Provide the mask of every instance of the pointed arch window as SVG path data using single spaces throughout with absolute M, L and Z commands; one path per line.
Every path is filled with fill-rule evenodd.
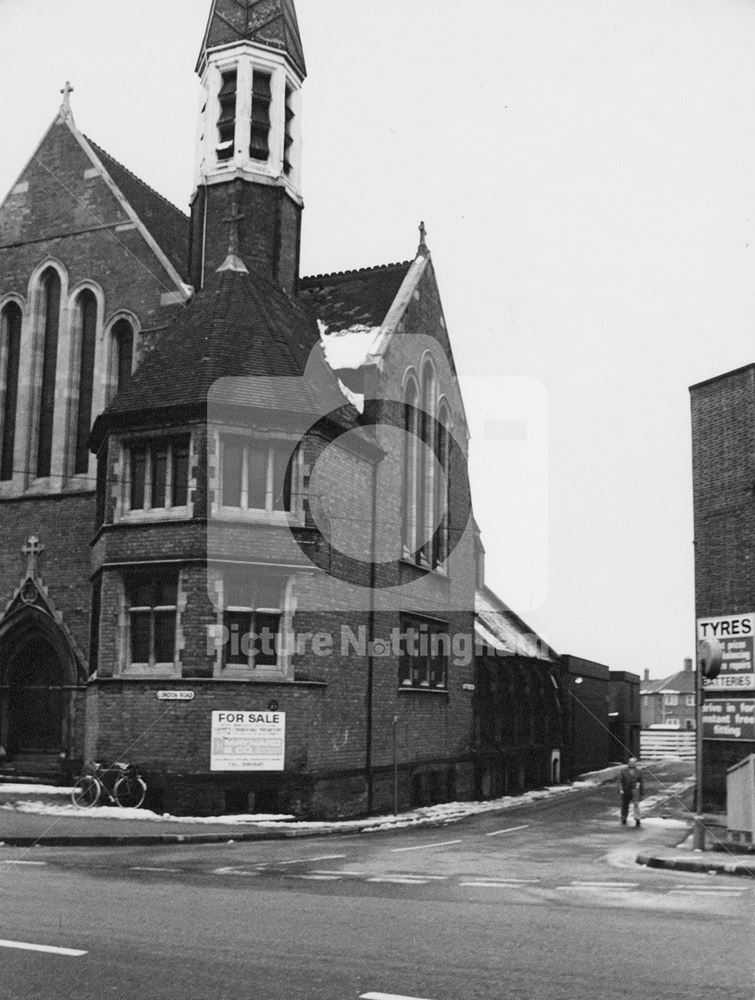
M 436 439 L 434 414 L 436 410 L 435 402 L 436 390 L 435 374 L 432 365 L 427 361 L 422 372 L 420 425 L 420 438 L 423 446 L 420 450 L 420 460 L 418 464 L 419 494 L 418 536 L 421 547 L 420 556 L 422 563 L 433 566 L 432 539 L 435 529 L 435 461 Z
M 36 477 L 41 478 L 50 476 L 51 469 L 54 419 L 56 374 L 60 319 L 61 291 L 61 281 L 56 271 L 50 267 L 42 276 L 41 283 L 40 320 L 42 367 L 37 434 L 37 446 Z
M 4 308 L 0 317 L 0 357 L 4 357 L 4 369 L 2 373 L 2 437 L 0 441 L 0 481 L 9 481 L 13 479 L 16 426 L 16 413 L 18 398 L 19 368 L 22 315 L 21 308 L 12 301 Z
M 76 406 L 73 474 L 87 473 L 89 466 L 89 453 L 88 442 L 91 429 L 94 369 L 98 312 L 97 299 L 90 290 L 85 290 L 77 297 L 75 312 L 75 334 L 78 347 L 78 398 Z
M 126 388 L 132 376 L 134 345 L 134 327 L 127 319 L 120 319 L 114 325 L 111 332 L 111 383 L 114 395 Z
M 437 567 L 445 563 L 448 555 L 449 539 L 450 493 L 450 447 L 451 417 L 447 403 L 443 399 L 438 410 L 436 455 L 435 513 L 434 520 L 437 532 L 434 536 L 433 555 L 433 566 Z
M 407 381 L 404 396 L 404 419 L 405 441 L 403 510 L 404 510 L 403 533 L 404 551 L 409 557 L 413 557 L 417 550 L 418 482 L 419 428 L 419 391 L 415 378 L 411 375 Z

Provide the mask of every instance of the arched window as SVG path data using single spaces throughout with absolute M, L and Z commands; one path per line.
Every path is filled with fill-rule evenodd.
M 111 383 L 113 387 L 113 394 L 120 392 L 128 385 L 132 375 L 134 344 L 134 329 L 131 323 L 126 319 L 120 319 L 113 326 L 111 336 Z
M 404 499 L 403 540 L 405 553 L 413 557 L 417 550 L 418 478 L 419 429 L 419 391 L 415 379 L 411 375 L 407 382 L 404 395 L 405 402 L 404 413 L 405 447 L 404 470 Z
M 438 473 L 435 486 L 435 515 L 434 522 L 438 530 L 435 540 L 433 559 L 433 566 L 443 565 L 448 555 L 450 504 L 450 433 L 451 421 L 448 406 L 444 399 L 441 403 L 438 411 L 436 456 Z
M 94 368 L 97 326 L 97 300 L 91 291 L 83 290 L 76 300 L 75 321 L 75 335 L 78 348 L 78 398 L 74 428 L 75 438 L 74 443 L 73 474 L 87 473 L 89 466 L 89 456 L 88 439 L 91 430 Z
M 435 528 L 434 524 L 435 504 L 435 462 L 436 436 L 435 432 L 436 394 L 436 382 L 433 368 L 429 361 L 424 366 L 422 377 L 421 402 L 421 441 L 424 446 L 420 451 L 420 460 L 418 464 L 419 496 L 418 536 L 421 549 L 421 556 L 423 563 L 433 566 L 432 539 Z
M 42 369 L 37 436 L 37 450 L 36 475 L 40 478 L 49 476 L 51 472 L 58 340 L 59 336 L 61 293 L 61 281 L 56 271 L 49 267 L 41 277 L 40 318 Z
M 2 437 L 0 441 L 0 481 L 8 481 L 13 479 L 16 423 L 16 412 L 18 396 L 19 367 L 22 315 L 20 307 L 12 301 L 4 308 L 0 317 L 0 355 L 4 360 L 4 368 L 1 374 L 2 380 L 0 387 L 2 394 Z

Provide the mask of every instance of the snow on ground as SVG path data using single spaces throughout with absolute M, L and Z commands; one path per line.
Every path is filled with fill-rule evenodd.
M 293 829 L 303 831 L 333 830 L 373 832 L 419 826 L 451 823 L 469 816 L 503 811 L 515 807 L 562 796 L 612 780 L 621 767 L 609 767 L 602 771 L 593 772 L 570 785 L 554 786 L 487 801 L 453 802 L 420 808 L 397 815 L 384 815 L 363 819 L 335 821 L 295 821 L 294 817 L 285 815 L 237 814 L 206 817 L 161 815 L 145 809 L 130 809 L 102 806 L 92 810 L 75 806 L 71 803 L 58 804 L 34 799 L 35 795 L 70 797 L 71 788 L 30 785 L 0 785 L 0 794 L 15 797 L 0 805 L 0 809 L 50 816 L 123 820 L 204 825 L 249 826 L 271 830 Z M 643 815 L 661 804 L 678 799 L 693 784 L 693 778 L 667 786 L 657 794 L 642 801 Z M 676 823 L 686 825 L 678 820 L 665 820 L 658 817 L 642 821 L 659 825 Z
M 72 789 L 69 787 L 64 787 L 44 785 L 24 784 L 12 783 L 14 784 L 0 784 L 0 795 L 24 794 L 23 795 L 43 794 L 47 796 L 65 796 L 70 797 Z

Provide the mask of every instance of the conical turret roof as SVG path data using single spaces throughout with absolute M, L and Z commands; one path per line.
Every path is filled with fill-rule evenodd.
M 212 6 L 197 66 L 197 72 L 202 74 L 208 50 L 242 41 L 249 41 L 286 54 L 303 79 L 306 75 L 306 67 L 296 13 L 293 0 L 213 0 Z

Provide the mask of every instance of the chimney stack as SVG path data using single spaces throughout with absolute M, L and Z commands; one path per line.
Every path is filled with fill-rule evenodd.
M 643 677 L 644 682 L 649 682 L 650 678 L 650 673 L 649 669 L 646 668 L 644 671 L 644 679 Z
M 684 658 L 684 672 L 691 672 L 693 668 L 693 660 L 690 658 Z

